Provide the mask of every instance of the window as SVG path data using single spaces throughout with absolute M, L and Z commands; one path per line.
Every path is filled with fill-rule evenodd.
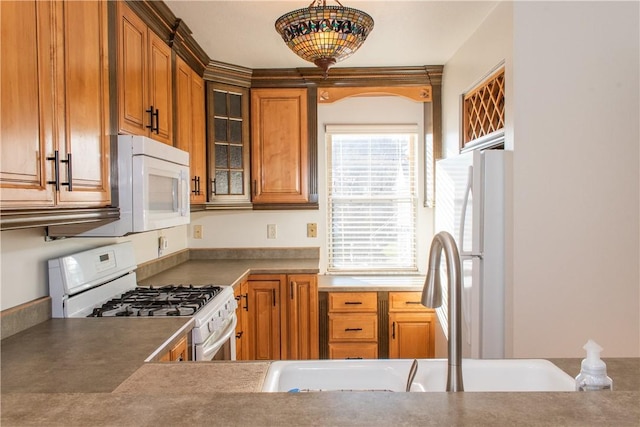
M 405 126 L 367 126 L 327 125 L 328 191 L 329 236 L 327 269 L 331 272 L 417 272 L 416 249 L 416 221 L 418 201 L 416 186 L 417 125 Z

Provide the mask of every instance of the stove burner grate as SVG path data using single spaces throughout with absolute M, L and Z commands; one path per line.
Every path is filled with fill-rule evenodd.
M 126 317 L 135 316 L 139 317 L 160 316 L 189 316 L 194 314 L 214 298 L 222 290 L 222 286 L 210 285 L 203 286 L 185 285 L 168 285 L 159 287 L 138 287 L 108 301 L 93 310 L 89 317 Z

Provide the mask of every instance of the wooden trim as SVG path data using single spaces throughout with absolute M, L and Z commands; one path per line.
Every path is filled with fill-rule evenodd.
M 251 80 L 251 87 L 300 87 L 310 85 L 321 87 L 388 87 L 426 85 L 439 85 L 442 81 L 443 65 L 427 65 L 423 66 L 387 67 L 332 68 L 325 79 L 323 71 L 318 68 L 274 69 L 254 69 Z
M 404 97 L 413 101 L 422 102 L 432 102 L 431 85 L 422 85 L 420 86 L 382 86 L 360 87 L 326 87 L 318 88 L 318 103 L 323 104 L 333 103 L 348 97 L 375 96 L 399 96 Z
M 217 83 L 233 85 L 245 88 L 251 88 L 252 69 L 222 62 L 211 60 L 205 69 L 204 76 L 205 80 L 211 81 Z
M 194 70 L 202 77 L 210 59 L 207 54 L 200 46 L 193 37 L 190 29 L 182 19 L 176 17 L 168 6 L 162 1 L 157 1 L 147 0 L 139 1 L 127 0 L 126 3 L 151 30 L 155 33 L 173 50 Z

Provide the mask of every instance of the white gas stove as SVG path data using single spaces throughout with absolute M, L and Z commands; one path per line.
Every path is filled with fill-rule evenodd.
M 49 283 L 53 317 L 140 317 L 193 316 L 195 324 L 192 334 L 193 353 L 195 360 L 212 360 L 227 343 L 227 357 L 235 360 L 235 327 L 237 323 L 235 312 L 237 304 L 231 287 L 214 285 L 171 285 L 142 287 L 137 285 L 135 269 L 136 265 L 132 242 L 123 242 L 49 260 Z

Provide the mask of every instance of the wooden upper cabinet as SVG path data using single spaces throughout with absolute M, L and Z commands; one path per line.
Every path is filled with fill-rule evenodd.
M 124 133 L 147 136 L 173 146 L 173 117 L 171 48 L 161 39 L 123 2 L 118 2 L 118 25 L 117 82 L 119 99 L 118 104 L 118 128 L 120 133 Z
M 176 100 L 175 104 L 176 120 L 176 146 L 190 153 L 191 193 L 191 204 L 204 203 L 206 199 L 206 159 L 204 87 L 204 81 L 196 72 L 192 70 L 186 62 L 179 57 L 176 57 Z
M 208 82 L 206 86 L 208 148 L 209 173 L 210 180 L 209 206 L 232 207 L 242 208 L 251 207 L 250 177 L 249 118 L 249 90 L 246 88 L 212 82 Z
M 72 163 L 66 166 L 65 180 L 69 181 L 71 176 L 72 187 L 62 186 L 59 195 L 59 204 L 70 205 L 83 205 L 87 203 L 98 205 L 110 204 L 110 163 L 108 29 L 107 6 L 104 2 L 84 2 L 69 1 L 55 3 L 63 32 L 57 31 L 59 38 L 57 45 L 63 47 L 64 55 L 58 55 L 57 74 L 56 88 L 64 90 L 64 102 L 58 102 L 56 114 L 58 118 L 58 142 L 61 155 Z
M 2 108 L 1 112 L 2 162 L 0 181 L 3 207 L 26 208 L 64 206 L 84 207 L 105 206 L 110 203 L 108 31 L 107 2 L 20 2 L 0 2 L 2 21 Z
M 52 65 L 49 55 L 53 48 L 51 20 L 52 3 L 33 1 L 1 1 L 0 6 L 1 31 L 0 110 L 0 136 L 1 140 L 0 195 L 3 207 L 12 207 L 24 205 L 53 206 L 55 202 L 54 186 L 48 184 L 50 167 L 46 157 L 53 154 L 53 112 Z
M 253 186 L 252 191 L 254 204 L 276 204 L 309 203 L 308 110 L 307 89 L 278 88 L 274 89 L 251 89 L 252 172 Z

